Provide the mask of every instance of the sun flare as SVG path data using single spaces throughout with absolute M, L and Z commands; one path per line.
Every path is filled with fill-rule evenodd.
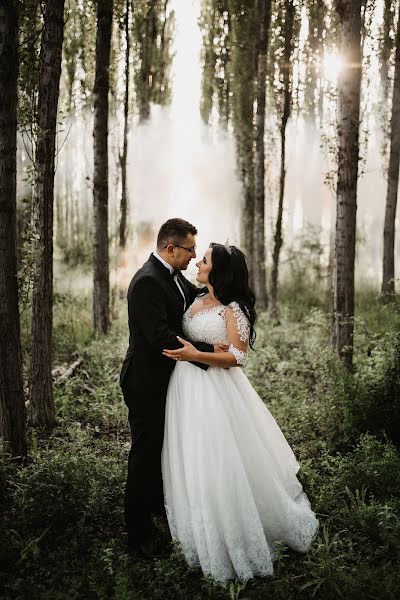
M 340 73 L 344 66 L 344 60 L 336 51 L 326 52 L 323 63 L 323 71 L 326 79 L 330 81 L 335 81 L 338 77 Z

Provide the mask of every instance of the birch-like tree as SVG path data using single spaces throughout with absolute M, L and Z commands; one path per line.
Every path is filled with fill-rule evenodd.
M 292 107 L 292 85 L 293 63 L 294 34 L 295 14 L 295 0 L 284 0 L 283 43 L 283 52 L 280 64 L 280 80 L 282 87 L 280 97 L 281 101 L 280 114 L 280 170 L 278 207 L 274 237 L 273 260 L 271 278 L 271 289 L 269 307 L 271 316 L 275 317 L 277 312 L 278 278 L 280 253 L 283 242 L 282 226 L 284 194 L 285 190 L 286 170 L 286 130 Z
M 93 293 L 93 324 L 95 332 L 104 333 L 108 332 L 110 322 L 109 307 L 110 288 L 109 283 L 109 246 L 108 223 L 108 147 L 109 75 L 113 6 L 113 0 L 98 0 L 97 11 L 96 56 L 95 82 L 93 94 L 94 112 L 94 128 L 93 135 L 94 139 L 93 212 L 94 223 L 93 232 L 93 266 L 94 270 Z
M 43 33 L 41 39 L 37 115 L 37 131 L 32 208 L 32 222 L 34 241 L 34 253 L 36 260 L 33 282 L 32 321 L 32 349 L 29 381 L 32 419 L 35 425 L 50 427 L 54 424 L 54 409 L 51 368 L 52 360 L 52 319 L 53 297 L 53 218 L 55 155 L 55 145 L 64 24 L 64 0 L 48 0 L 45 7 Z
M 258 25 L 258 35 L 256 49 L 256 104 L 254 158 L 254 206 L 253 229 L 253 264 L 254 290 L 259 308 L 266 308 L 267 304 L 266 260 L 265 245 L 265 144 L 264 140 L 265 126 L 266 86 L 266 68 L 269 28 L 271 16 L 271 0 L 256 0 L 256 21 Z
M 131 48 L 130 35 L 130 26 L 131 0 L 126 0 L 124 29 L 125 33 L 125 73 L 124 114 L 123 137 L 123 145 L 122 152 L 119 157 L 121 170 L 121 195 L 120 212 L 119 241 L 120 248 L 124 248 L 126 244 L 127 230 L 128 197 L 127 190 L 127 166 L 128 144 L 129 116 L 130 88 L 130 52 Z
M 213 103 L 217 104 L 220 124 L 226 128 L 231 117 L 232 100 L 231 95 L 231 51 L 231 13 L 228 0 L 203 0 L 200 24 L 203 34 L 202 60 L 203 64 L 202 74 L 200 111 L 204 122 L 209 124 Z
M 332 343 L 347 368 L 351 369 L 353 356 L 354 278 L 356 231 L 357 183 L 358 173 L 359 149 L 360 92 L 362 67 L 361 62 L 361 0 L 335 0 L 334 7 L 337 19 L 339 51 L 344 60 L 344 65 L 340 73 L 338 83 L 338 164 L 336 202 L 336 225 L 332 296 L 333 301 L 332 330 Z
M 387 184 L 386 206 L 384 226 L 383 245 L 383 269 L 382 292 L 387 297 L 393 296 L 395 289 L 395 224 L 398 192 L 399 180 L 400 150 L 400 13 L 397 24 L 396 40 L 395 63 L 394 77 L 392 99 L 392 107 L 390 127 L 390 151 Z
M 243 0 L 232 0 L 230 4 L 231 20 L 231 59 L 232 120 L 236 146 L 238 172 L 242 185 L 242 192 L 243 198 L 241 220 L 241 239 L 248 261 L 250 285 L 254 288 L 254 192 L 254 185 L 255 181 L 254 172 L 254 117 L 256 69 L 256 62 L 255 43 L 257 39 L 257 26 L 254 3 Z
M 171 93 L 169 82 L 169 75 L 171 63 L 171 37 L 174 18 L 173 10 L 168 13 L 168 0 L 139 0 L 134 3 L 133 18 L 135 66 L 134 79 L 137 105 L 139 116 L 139 122 L 144 122 L 150 118 L 150 102 L 163 105 L 169 101 Z

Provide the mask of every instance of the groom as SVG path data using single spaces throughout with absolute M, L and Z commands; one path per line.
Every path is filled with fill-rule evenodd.
M 193 301 L 199 290 L 180 273 L 186 270 L 191 259 L 196 257 L 196 228 L 186 221 L 174 217 L 161 226 L 157 239 L 157 249 L 133 277 L 128 290 L 128 318 L 130 335 L 128 351 L 121 370 L 120 383 L 125 401 L 128 407 L 132 441 L 128 462 L 128 474 L 125 497 L 125 519 L 129 546 L 149 559 L 157 555 L 153 537 L 152 512 L 164 512 L 163 487 L 161 469 L 161 453 L 163 441 L 166 396 L 168 384 L 175 362 L 161 354 L 164 348 L 174 349 L 182 347 L 176 336 L 182 336 L 182 321 L 183 313 Z M 214 351 L 214 346 L 200 342 L 193 344 L 201 351 Z M 206 365 L 195 363 L 200 368 L 207 369 Z

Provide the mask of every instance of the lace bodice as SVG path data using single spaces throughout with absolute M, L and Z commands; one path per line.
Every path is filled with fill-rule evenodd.
M 248 320 L 240 308 L 238 302 L 232 302 L 228 306 L 220 305 L 205 309 L 195 312 L 191 317 L 191 310 L 194 304 L 184 313 L 183 320 L 183 331 L 186 338 L 195 341 L 203 341 L 213 345 L 220 343 L 229 345 L 229 350 L 235 357 L 238 364 L 243 364 L 247 355 L 250 329 Z

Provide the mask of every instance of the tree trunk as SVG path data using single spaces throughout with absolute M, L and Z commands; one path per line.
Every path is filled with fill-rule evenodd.
M 121 176 L 122 189 L 121 192 L 121 203 L 120 207 L 121 211 L 120 217 L 119 238 L 119 245 L 121 249 L 125 248 L 126 243 L 127 213 L 127 164 L 129 112 L 129 86 L 130 64 L 130 0 L 126 0 L 125 31 L 126 44 L 125 61 L 125 87 L 124 110 L 123 150 L 120 156 Z
M 338 166 L 335 251 L 333 274 L 333 295 L 332 344 L 348 369 L 352 369 L 353 349 L 354 285 L 354 270 L 356 226 L 357 178 L 358 174 L 359 148 L 360 91 L 361 79 L 361 0 L 336 0 L 335 7 L 338 19 L 339 52 L 346 62 L 339 77 L 338 86 Z
M 389 92 L 389 73 L 390 59 L 392 48 L 392 39 L 390 35 L 390 32 L 393 25 L 393 17 L 394 11 L 393 0 L 384 0 L 384 6 L 382 30 L 380 37 L 380 41 L 381 45 L 380 50 L 380 64 L 381 86 L 381 100 L 383 104 L 386 104 Z
M 138 95 L 139 113 L 139 122 L 143 122 L 149 119 L 150 115 L 150 98 L 151 94 L 150 87 L 150 75 L 152 47 L 152 32 L 154 24 L 155 12 L 154 0 L 148 0 L 148 9 L 144 20 L 140 45 L 140 56 L 141 62 L 139 83 L 140 87 Z
M 165 100 L 168 88 L 168 50 L 169 40 L 167 34 L 168 30 L 167 25 L 168 25 L 167 10 L 169 0 L 164 0 L 161 13 L 162 15 L 162 25 L 160 29 L 158 20 L 158 25 L 159 31 L 156 31 L 156 37 L 153 43 L 155 47 L 155 51 L 157 59 L 156 64 L 154 69 L 152 87 L 153 87 L 152 96 L 153 102 L 161 105 L 165 104 Z
M 0 7 L 0 299 L 0 437 L 14 456 L 26 456 L 25 410 L 22 373 L 22 362 L 20 340 L 20 324 L 18 302 L 16 235 L 16 150 L 17 112 L 18 40 L 18 0 L 13 0 Z
M 33 425 L 51 427 L 54 423 L 54 409 L 51 368 L 52 354 L 52 313 L 53 291 L 53 223 L 55 143 L 64 24 L 64 0 L 48 0 L 44 17 L 44 27 L 41 41 L 39 87 L 37 122 L 38 132 L 36 146 L 36 154 L 34 184 L 32 206 L 32 218 L 33 232 L 36 237 L 35 244 L 36 265 L 33 281 L 32 324 L 32 350 L 30 374 L 30 394 Z
M 307 122 L 315 129 L 317 113 L 321 120 L 322 117 L 323 99 L 323 91 L 321 87 L 318 91 L 318 103 L 316 106 L 316 96 L 318 81 L 322 80 L 316 66 L 315 59 L 316 55 L 323 64 L 324 52 L 324 45 L 323 41 L 325 28 L 325 18 L 327 11 L 326 3 L 316 0 L 308 0 L 306 3 L 307 14 L 309 23 L 308 30 L 308 35 L 305 48 L 306 54 L 306 58 L 305 62 L 306 70 L 304 84 L 304 111 Z
M 93 94 L 94 100 L 94 178 L 93 183 L 94 205 L 94 273 L 93 296 L 93 324 L 95 332 L 107 333 L 109 326 L 109 251 L 108 228 L 108 103 L 109 81 L 110 47 L 111 41 L 113 0 L 98 0 L 96 46 L 96 68 L 94 90 Z
M 222 113 L 222 123 L 227 130 L 231 114 L 231 97 L 232 93 L 231 88 L 230 65 L 231 60 L 230 43 L 231 30 L 232 26 L 231 21 L 231 15 L 229 9 L 228 3 L 226 3 L 226 25 L 227 31 L 226 36 L 224 60 L 223 59 L 224 69 L 225 97 L 223 107 L 224 105 L 224 110 Z
M 211 1 L 211 6 L 205 4 L 202 9 L 204 21 L 203 26 L 206 32 L 203 37 L 203 55 L 202 57 L 203 63 L 201 87 L 200 113 L 205 124 L 209 124 L 213 103 L 216 61 L 217 58 L 214 46 L 214 40 L 216 32 L 216 20 L 219 16 L 215 3 Z
M 231 13 L 231 29 L 230 33 L 231 45 L 231 51 L 230 55 L 232 74 L 232 111 L 233 123 L 236 145 L 237 167 L 243 190 L 243 201 L 241 213 L 241 243 L 247 257 L 250 287 L 254 289 L 254 255 L 253 251 L 254 207 L 254 114 L 256 67 L 256 42 L 258 38 L 258 27 L 255 12 L 255 4 L 246 0 L 230 0 L 228 7 Z
M 283 205 L 286 173 L 285 164 L 286 138 L 286 128 L 290 116 L 292 95 L 291 92 L 291 79 L 292 67 L 291 62 L 292 58 L 294 19 L 295 10 L 293 0 L 285 0 L 285 40 L 283 58 L 283 63 L 281 69 L 283 77 L 283 108 L 280 131 L 281 137 L 281 157 L 280 174 L 279 201 L 274 240 L 273 261 L 271 281 L 270 314 L 274 319 L 277 313 L 278 273 L 279 267 L 279 257 L 281 248 L 283 243 L 282 230 Z
M 254 290 L 259 308 L 267 307 L 265 241 L 265 150 L 264 143 L 265 121 L 266 89 L 266 56 L 268 44 L 268 35 L 271 12 L 271 0 L 257 0 L 256 7 L 256 12 L 258 23 L 258 41 L 256 53 L 257 57 L 256 94 L 257 107 L 255 125 L 254 194 L 253 253 L 254 275 Z
M 382 292 L 388 299 L 395 294 L 395 224 L 399 178 L 400 152 L 400 17 L 399 15 L 397 26 L 395 64 L 394 83 L 393 88 L 392 107 L 390 141 L 390 151 L 386 205 L 384 228 L 383 245 L 383 269 Z

